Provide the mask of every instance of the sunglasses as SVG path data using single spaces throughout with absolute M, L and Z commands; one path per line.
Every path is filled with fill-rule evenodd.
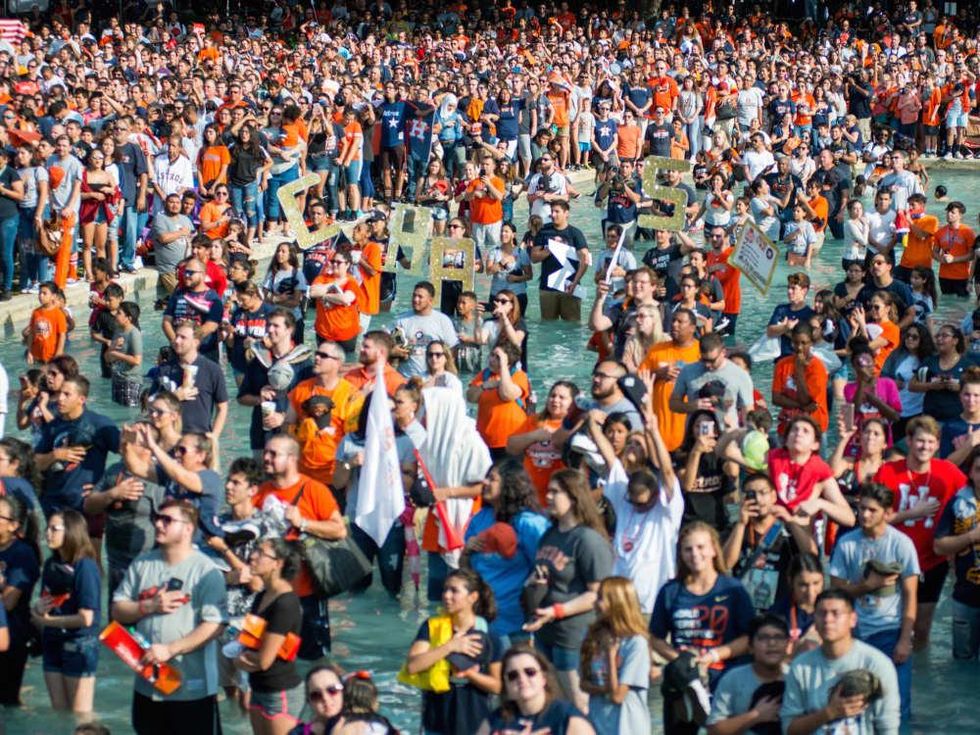
M 450 224 L 449 226 L 448 224 L 448 229 L 463 229 L 463 226 L 458 224 Z
M 341 358 L 338 358 L 337 356 L 320 351 L 315 352 L 315 357 L 320 358 L 325 360 L 328 359 L 332 359 L 340 361 Z
M 158 513 L 152 515 L 151 518 L 153 524 L 159 523 L 166 529 L 170 527 L 174 523 L 188 523 L 183 519 L 177 518 L 167 515 Z
M 428 352 L 426 356 L 429 358 L 441 357 L 445 357 L 446 353 L 444 352 Z
M 177 445 L 173 450 L 180 456 L 184 456 L 190 452 L 192 449 L 182 445 Z
M 533 679 L 540 673 L 540 669 L 529 667 L 531 668 L 513 669 L 505 673 L 506 680 L 509 682 L 516 682 L 522 675 L 528 679 Z
M 311 702 L 318 702 L 325 701 L 328 695 L 335 696 L 343 692 L 343 687 L 338 684 L 329 686 L 322 690 L 311 690 L 309 693 L 309 698 Z

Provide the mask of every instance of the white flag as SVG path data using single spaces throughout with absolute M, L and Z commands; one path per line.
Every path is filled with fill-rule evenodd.
M 384 378 L 384 361 L 378 363 L 377 375 L 372 394 L 366 430 L 364 460 L 359 479 L 355 521 L 380 547 L 396 521 L 405 509 L 403 485 L 392 420 Z

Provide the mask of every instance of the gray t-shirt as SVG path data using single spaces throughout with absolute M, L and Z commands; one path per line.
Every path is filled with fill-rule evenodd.
M 50 188 L 50 203 L 53 209 L 59 212 L 65 209 L 70 200 L 75 183 L 81 181 L 83 174 L 83 167 L 80 161 L 74 156 L 70 154 L 64 159 L 60 159 L 57 155 L 50 157 L 47 163 L 48 167 L 59 167 L 64 171 L 64 176 L 59 186 Z M 76 214 L 79 210 L 80 200 L 78 200 L 71 211 Z
M 606 696 L 596 695 L 590 696 L 588 714 L 596 732 L 605 735 L 648 735 L 651 731 L 651 720 L 647 700 L 651 664 L 649 646 L 645 638 L 637 634 L 620 642 L 618 676 L 619 684 L 627 684 L 630 688 L 622 704 L 616 705 Z M 608 657 L 604 649 L 600 656 L 591 662 L 593 676 L 608 684 Z
M 452 349 L 459 341 L 455 327 L 449 317 L 440 312 L 434 310 L 426 315 L 420 315 L 413 312 L 404 313 L 396 320 L 395 329 L 401 329 L 405 336 L 409 357 L 400 364 L 399 371 L 406 378 L 425 375 L 427 371 L 425 354 L 428 344 L 435 340 L 442 340 Z
M 49 181 L 49 176 L 46 168 L 42 166 L 30 166 L 24 168 L 18 169 L 18 173 L 24 184 L 25 190 L 25 198 L 17 205 L 22 209 L 30 210 L 36 208 L 38 201 L 38 193 L 39 183 Z
M 545 532 L 539 543 L 535 564 L 546 566 L 548 577 L 548 589 L 540 607 L 568 602 L 586 591 L 589 584 L 600 582 L 611 574 L 613 558 L 610 542 L 590 527 L 579 525 L 567 531 L 560 530 L 556 524 Z M 543 643 L 578 650 L 582 643 L 587 629 L 594 619 L 594 612 L 590 612 L 547 623 L 537 634 Z
M 698 362 L 689 364 L 682 368 L 675 384 L 671 398 L 686 398 L 688 402 L 697 402 L 699 390 L 710 383 L 718 381 L 724 388 L 723 402 L 727 408 L 719 411 L 719 418 L 727 417 L 734 425 L 738 425 L 738 410 L 745 408 L 750 409 L 754 403 L 752 381 L 748 373 L 737 365 L 726 359 L 720 368 L 712 371 L 706 370 L 702 363 Z
M 883 696 L 874 702 L 859 715 L 829 723 L 819 730 L 820 735 L 894 735 L 898 733 L 900 721 L 900 698 L 895 667 L 888 657 L 869 645 L 855 640 L 847 653 L 836 659 L 827 659 L 820 648 L 799 655 L 792 663 L 786 676 L 786 685 L 780 716 L 784 733 L 795 718 L 821 709 L 828 704 L 830 691 L 842 675 L 853 670 L 864 669 L 873 673 L 881 682 Z
M 707 722 L 709 726 L 732 717 L 746 713 L 751 707 L 753 693 L 764 683 L 759 679 L 754 670 L 752 664 L 747 664 L 728 670 L 720 679 L 712 699 L 711 712 Z
M 139 555 L 153 548 L 155 541 L 155 533 L 151 519 L 152 512 L 161 505 L 164 499 L 164 486 L 144 480 L 144 494 L 136 501 L 119 501 L 111 504 L 106 510 L 105 546 L 108 561 L 110 594 L 121 580 L 130 564 Z M 129 475 L 121 462 L 108 467 L 102 480 L 95 489 L 96 493 L 105 492 L 114 487 L 123 478 Z
M 171 580 L 180 580 L 182 590 L 189 594 L 189 601 L 170 614 L 147 615 L 136 623 L 136 630 L 152 643 L 166 644 L 187 636 L 203 622 L 227 624 L 226 588 L 223 576 L 212 560 L 196 549 L 183 561 L 172 566 L 166 563 L 158 549 L 154 549 L 134 560 L 113 597 L 113 601 L 138 601 L 143 594 L 149 596 L 153 588 L 166 587 Z M 217 639 L 213 638 L 208 643 L 192 652 L 174 657 L 171 662 L 182 674 L 182 684 L 172 695 L 164 696 L 140 676 L 136 676 L 135 688 L 138 693 L 155 701 L 193 701 L 216 695 L 218 690 Z
M 125 332 L 117 332 L 113 342 L 112 349 L 130 356 L 142 355 L 143 349 L 142 331 L 134 327 Z M 112 363 L 112 372 L 117 375 L 139 375 L 139 370 L 136 366 L 124 361 L 118 360 Z
M 190 237 L 182 237 L 166 244 L 160 243 L 160 236 L 172 233 L 186 227 L 190 233 L 194 234 L 194 225 L 186 215 L 180 214 L 171 217 L 160 213 L 153 218 L 152 233 L 154 244 L 155 261 L 157 270 L 164 273 L 171 273 L 175 271 L 180 261 L 184 259 L 188 253 L 190 241 Z
M 862 529 L 855 529 L 841 536 L 830 559 L 830 575 L 856 584 L 865 578 L 864 569 L 868 561 L 875 560 L 885 563 L 899 563 L 903 569 L 899 583 L 890 594 L 867 594 L 855 599 L 855 607 L 858 614 L 858 636 L 863 639 L 882 631 L 893 630 L 901 627 L 904 605 L 901 580 L 911 576 L 919 576 L 920 570 L 915 545 L 908 536 L 889 525 L 881 537 L 874 539 L 865 534 Z

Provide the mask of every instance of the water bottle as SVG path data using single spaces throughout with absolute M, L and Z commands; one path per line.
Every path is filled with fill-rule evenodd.
M 537 402 L 538 400 L 536 392 L 532 390 L 529 395 L 527 402 L 527 411 L 526 411 L 529 415 L 537 412 Z

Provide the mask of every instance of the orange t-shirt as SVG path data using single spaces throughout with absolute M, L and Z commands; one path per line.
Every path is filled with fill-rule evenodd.
M 530 388 L 526 372 L 516 369 L 510 377 L 522 392 L 518 399 L 507 401 L 501 399 L 496 389 L 482 390 L 477 405 L 477 431 L 491 449 L 505 447 L 509 436 L 517 431 L 527 420 L 525 405 L 530 393 Z M 476 375 L 468 385 L 472 386 L 481 386 L 493 377 L 487 369 Z
M 36 362 L 47 363 L 56 356 L 60 335 L 67 334 L 68 330 L 67 320 L 62 310 L 55 305 L 47 308 L 39 307 L 32 312 L 30 323 L 32 339 L 28 349 Z
M 648 113 L 648 117 L 652 118 L 657 107 L 663 107 L 668 113 L 673 109 L 674 101 L 679 95 L 679 90 L 676 81 L 668 76 L 651 79 L 648 84 L 653 94 L 653 101 Z
M 472 223 L 486 225 L 501 222 L 503 218 L 502 200 L 497 200 L 488 194 L 484 195 L 480 194 L 473 197 L 470 201 L 470 218 Z M 491 176 L 491 182 L 497 190 L 504 191 L 506 186 L 504 180 L 497 176 Z M 474 192 L 479 188 L 484 187 L 482 182 L 479 178 L 470 182 L 467 186 L 467 192 Z
M 827 388 L 829 377 L 825 366 L 819 358 L 812 356 L 804 371 L 807 392 L 817 407 L 810 415 L 819 425 L 822 431 L 827 431 L 829 424 L 829 416 L 827 402 Z M 794 399 L 798 397 L 796 382 L 796 355 L 789 355 L 778 360 L 775 365 L 772 386 L 772 396 L 782 394 Z M 779 433 L 783 435 L 791 418 L 807 412 L 798 409 L 782 408 L 779 415 Z
M 891 353 L 898 345 L 900 341 L 900 329 L 898 325 L 888 319 L 877 324 L 883 330 L 880 338 L 886 339 L 888 343 L 879 349 L 875 355 L 875 362 L 876 374 L 880 374 L 883 366 L 888 357 Z
M 361 365 L 343 374 L 343 378 L 360 391 L 365 385 L 376 377 L 376 367 L 373 365 L 365 366 Z M 390 365 L 386 364 L 384 370 L 384 379 L 386 390 L 389 396 L 392 397 L 397 389 L 407 382 L 406 378 L 402 375 Z
M 640 155 L 642 142 L 640 137 L 641 133 L 640 127 L 636 125 L 619 126 L 617 133 L 617 154 L 620 159 L 625 159 L 636 160 Z
M 293 504 L 302 488 L 303 492 L 297 504 L 302 518 L 312 521 L 328 521 L 335 513 L 339 513 L 339 507 L 332 493 L 326 485 L 307 476 L 300 475 L 300 481 L 290 486 L 281 489 L 271 482 L 266 482 L 261 485 L 253 501 L 255 507 L 261 509 L 269 496 L 273 496 L 288 504 Z M 313 595 L 316 591 L 315 583 L 306 563 L 304 562 L 299 573 L 292 582 L 295 593 L 301 598 Z M 295 529 L 286 534 L 287 541 L 295 539 L 299 535 Z
M 934 245 L 943 253 L 948 253 L 955 257 L 961 257 L 969 254 L 972 250 L 975 235 L 973 230 L 969 227 L 961 224 L 956 230 L 947 224 L 934 234 Z M 945 263 L 940 260 L 938 277 L 956 280 L 965 280 L 969 278 L 970 264 L 968 260 L 952 263 Z
M 361 125 L 356 121 L 352 121 L 350 124 L 344 127 L 344 140 L 348 146 L 348 150 L 353 150 L 352 154 L 345 153 L 345 159 L 351 162 L 362 160 L 363 152 L 363 133 Z
M 554 111 L 553 123 L 560 128 L 567 128 L 569 125 L 569 93 L 564 91 L 559 92 L 550 91 L 546 96 L 551 103 Z
M 200 214 L 202 222 L 206 218 L 210 221 L 214 221 L 223 216 L 229 205 L 212 201 L 207 203 L 200 209 Z M 229 222 L 225 222 L 221 224 L 205 230 L 202 224 L 202 232 L 212 239 L 224 238 L 229 233 Z
M 383 265 L 382 250 L 379 243 L 370 240 L 364 247 L 361 254 L 361 262 L 367 264 L 375 271 L 374 275 L 369 276 L 362 272 L 362 280 L 358 303 L 360 312 L 369 315 L 377 315 L 380 311 L 380 300 L 381 270 Z
M 322 274 L 315 278 L 312 285 L 321 284 L 336 284 L 340 291 L 353 294 L 355 298 L 349 305 L 327 303 L 324 299 L 316 299 L 315 331 L 320 338 L 337 342 L 342 342 L 355 338 L 360 331 L 359 312 L 357 305 L 357 298 L 360 288 L 354 279 L 348 275 L 342 283 L 333 275 Z
M 562 457 L 562 452 L 553 445 L 550 440 L 536 442 L 525 449 L 523 465 L 537 491 L 539 503 L 542 507 L 546 506 L 546 494 L 548 482 L 553 473 L 565 467 Z M 562 419 L 541 419 L 537 414 L 528 416 L 524 424 L 517 429 L 513 434 L 521 434 L 531 432 L 541 428 L 546 428 L 552 431 L 559 429 L 562 423 Z
M 230 164 L 230 154 L 228 148 L 223 145 L 213 145 L 202 149 L 199 164 L 199 171 L 202 183 L 209 184 L 216 181 L 223 184 L 227 182 L 227 173 L 222 174 L 222 168 Z
M 332 418 L 336 420 L 342 434 L 348 433 L 356 430 L 358 419 L 364 398 L 353 384 L 345 378 L 340 378 L 336 386 L 330 390 L 320 386 L 317 378 L 313 377 L 299 382 L 288 394 L 290 404 L 297 417 L 301 419 L 307 417 L 301 405 L 313 396 L 322 396 L 329 397 L 335 403 L 331 414 Z
M 658 420 L 661 435 L 669 451 L 675 451 L 683 441 L 687 415 L 675 413 L 669 409 L 670 398 L 676 381 L 658 380 L 654 383 L 653 408 Z M 686 348 L 678 348 L 673 341 L 655 344 L 650 350 L 640 367 L 644 369 L 657 370 L 661 363 L 678 364 L 679 367 L 695 362 L 700 359 L 700 344 L 695 341 Z
M 808 200 L 808 204 L 815 213 L 819 221 L 810 221 L 813 225 L 815 232 L 823 232 L 826 228 L 828 224 L 829 210 L 829 204 L 826 198 L 818 194 L 817 196 L 812 199 Z
M 938 217 L 931 215 L 925 214 L 920 217 L 911 220 L 911 227 L 908 233 L 906 244 L 900 263 L 902 267 L 910 269 L 917 267 L 932 268 L 934 237 L 939 227 Z M 924 237 L 918 234 L 913 227 L 928 233 Z
M 938 87 L 934 87 L 928 100 L 926 100 L 921 110 L 921 121 L 923 125 L 936 126 L 940 125 L 940 111 L 942 96 L 942 92 Z
M 706 258 L 706 263 L 710 271 L 721 283 L 725 300 L 724 314 L 740 314 L 741 307 L 740 270 L 728 264 L 728 259 L 735 248 L 726 248 L 720 252 L 713 250 L 708 251 Z M 722 266 L 715 270 L 710 270 L 712 266 Z

